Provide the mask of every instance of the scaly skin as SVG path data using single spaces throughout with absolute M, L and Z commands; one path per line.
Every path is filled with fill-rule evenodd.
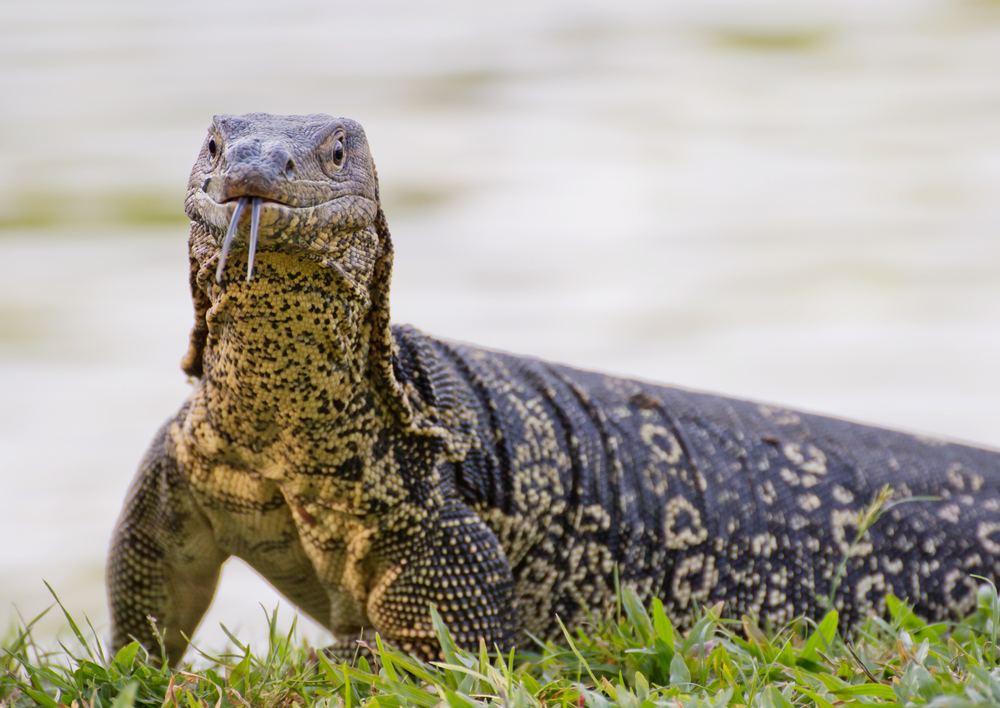
M 177 663 L 212 598 L 221 565 L 230 555 L 244 559 L 296 605 L 335 634 L 334 652 L 350 658 L 357 638 L 374 634 L 425 658 L 438 657 L 428 606 L 435 604 L 461 647 L 476 649 L 481 639 L 502 649 L 559 633 L 558 617 L 571 628 L 614 605 L 614 573 L 647 600 L 659 596 L 676 624 L 687 624 L 694 604 L 725 600 L 728 614 L 754 613 L 778 625 L 802 614 L 819 617 L 841 559 L 850 556 L 834 602 L 850 622 L 883 609 L 887 591 L 906 598 L 931 619 L 955 617 L 974 607 L 978 575 L 995 579 L 1000 543 L 1000 453 L 736 400 L 615 378 L 433 339 L 410 327 L 390 327 L 388 296 L 393 252 L 366 139 L 358 123 L 322 115 L 287 117 L 252 114 L 216 118 L 192 172 L 187 198 L 195 323 L 183 369 L 198 381 L 188 401 L 157 435 L 130 491 L 113 540 L 107 571 L 115 649 L 133 637 L 154 648 L 150 615 L 164 632 L 169 661 Z M 240 218 L 232 230 L 233 252 L 220 267 L 220 253 L 238 200 L 255 204 L 261 218 L 252 279 L 248 274 L 250 218 Z M 935 496 L 895 506 L 853 546 L 861 513 L 885 484 L 897 498 Z

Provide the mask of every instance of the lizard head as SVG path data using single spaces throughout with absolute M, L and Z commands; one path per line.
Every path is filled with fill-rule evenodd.
M 207 228 L 220 248 L 216 279 L 221 283 L 230 249 L 234 243 L 244 242 L 248 249 L 247 281 L 251 281 L 257 245 L 263 248 L 297 247 L 315 255 L 350 255 L 335 253 L 343 243 L 342 235 L 360 232 L 379 219 L 377 178 L 363 128 L 352 120 L 325 115 L 285 116 L 256 113 L 241 116 L 221 115 L 214 118 L 189 178 L 185 209 L 191 219 Z

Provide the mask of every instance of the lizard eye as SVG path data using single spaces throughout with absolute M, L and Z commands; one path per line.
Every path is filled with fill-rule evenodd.
M 213 163 L 219 159 L 221 152 L 219 142 L 215 136 L 210 136 L 208 141 L 207 148 L 211 159 Z
M 326 174 L 331 177 L 336 173 L 340 172 L 346 162 L 347 153 L 346 136 L 343 130 L 337 130 L 325 141 L 321 148 L 321 165 Z

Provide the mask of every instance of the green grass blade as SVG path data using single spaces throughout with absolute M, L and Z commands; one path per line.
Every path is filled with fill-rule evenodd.
M 672 625 L 663 608 L 662 602 L 659 598 L 655 598 L 652 604 L 653 622 L 657 636 L 671 649 L 675 647 L 674 633 Z
M 807 641 L 803 649 L 800 653 L 800 658 L 810 661 L 815 661 L 820 659 L 817 650 L 828 651 L 836 634 L 840 614 L 835 610 L 830 610 L 818 624 L 817 628 Z
M 860 685 L 853 685 L 829 691 L 840 698 L 859 696 L 874 696 L 883 698 L 894 699 L 895 694 L 890 686 L 877 684 L 864 684 Z
M 644 645 L 648 645 L 655 634 L 653 625 L 636 591 L 630 587 L 626 586 L 621 589 L 621 598 L 627 615 L 641 634 L 641 639 Z
M 380 634 L 376 633 L 376 643 L 379 655 L 379 659 L 388 677 L 391 681 L 398 682 L 398 677 L 395 670 L 391 655 L 385 649 Z
M 441 647 L 445 662 L 451 664 L 457 664 L 461 663 L 457 656 L 457 648 L 451 636 L 448 628 L 439 614 L 435 605 L 431 604 L 430 609 L 431 620 Z
M 89 656 L 94 659 L 98 658 L 93 653 L 82 632 L 53 589 L 47 581 L 43 580 L 43 582 L 59 606 L 67 620 L 74 634 Z
M 131 681 L 120 691 L 111 704 L 111 708 L 134 708 L 139 685 L 137 681 Z

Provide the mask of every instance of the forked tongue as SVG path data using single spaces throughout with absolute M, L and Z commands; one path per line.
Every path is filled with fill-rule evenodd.
M 221 284 L 222 277 L 234 237 L 238 229 L 239 222 L 245 207 L 251 201 L 250 197 L 244 196 L 239 198 L 231 219 L 223 244 L 217 268 L 216 282 Z M 251 229 L 248 258 L 247 282 L 252 281 L 253 267 L 256 251 L 262 201 L 262 197 L 252 197 Z
M 261 209 L 262 203 L 262 198 L 258 197 L 254 197 L 252 201 L 251 230 L 249 245 L 247 275 L 246 282 L 251 282 L 253 274 L 253 269 L 256 251 Z

